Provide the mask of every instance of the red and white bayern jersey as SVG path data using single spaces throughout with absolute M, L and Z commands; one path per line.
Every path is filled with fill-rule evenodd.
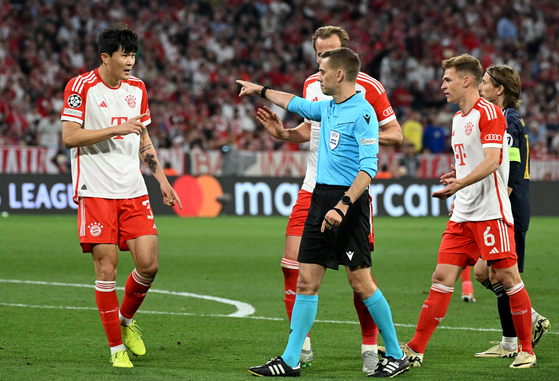
M 506 121 L 500 108 L 485 100 L 480 98 L 469 113 L 463 116 L 460 111 L 455 114 L 452 126 L 452 145 L 455 157 L 456 175 L 458 179 L 465 177 L 475 169 L 485 158 L 483 148 L 499 148 L 501 152 L 501 159 L 499 168 L 484 179 L 457 191 L 453 213 L 450 219 L 455 222 L 482 221 L 501 219 L 511 225 L 514 223 L 507 188 L 509 172 L 509 164 L 508 147 L 506 137 Z
M 71 149 L 71 164 L 74 192 L 74 202 L 79 197 L 93 197 L 113 199 L 123 199 L 134 198 L 147 194 L 147 189 L 140 170 L 139 148 L 140 136 L 135 133 L 116 137 L 94 144 Z M 121 124 L 130 118 L 135 117 L 143 113 L 149 114 L 140 121 L 146 125 L 151 122 L 145 85 L 142 81 L 134 77 L 120 83 L 119 88 L 111 88 L 102 81 L 97 69 L 74 78 L 67 84 L 64 94 L 64 103 L 61 120 L 79 123 L 84 129 L 97 130 Z
M 397 118 L 391 106 L 383 86 L 379 81 L 368 75 L 360 71 L 356 81 L 356 90 L 361 92 L 366 100 L 371 104 L 376 113 L 379 124 L 381 126 Z M 305 119 L 306 122 L 311 124 L 311 137 L 305 178 L 302 189 L 312 193 L 316 184 L 317 163 L 320 129 L 321 123 Z M 317 80 L 318 72 L 308 78 L 305 82 L 303 90 L 303 97 L 310 101 L 319 101 L 332 99 L 331 96 L 324 95 Z

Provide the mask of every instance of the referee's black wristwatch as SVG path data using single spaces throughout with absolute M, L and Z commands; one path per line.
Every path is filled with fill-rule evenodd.
M 350 197 L 346 195 L 344 195 L 341 199 L 341 201 L 343 204 L 348 206 L 348 208 L 352 206 L 353 203 L 352 202 Z

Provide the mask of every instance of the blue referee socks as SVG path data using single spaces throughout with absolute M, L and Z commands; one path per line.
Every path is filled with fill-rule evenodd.
M 393 322 L 390 308 L 380 289 L 376 289 L 378 290 L 369 298 L 363 301 L 367 307 L 373 319 L 377 326 L 385 344 L 386 352 L 386 356 L 390 356 L 396 359 L 400 359 L 403 357 L 403 353 L 400 347 Z
M 290 334 L 287 346 L 282 356 L 283 360 L 291 367 L 296 367 L 299 362 L 301 352 L 305 339 L 313 324 L 317 313 L 318 295 L 298 295 L 296 297 L 292 313 Z

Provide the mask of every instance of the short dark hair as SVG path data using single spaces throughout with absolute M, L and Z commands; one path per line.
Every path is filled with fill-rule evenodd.
M 521 81 L 519 76 L 515 69 L 507 65 L 500 65 L 492 64 L 487 69 L 487 73 L 489 74 L 492 85 L 497 88 L 500 86 L 504 86 L 504 93 L 505 97 L 504 102 L 504 107 L 510 107 L 518 110 L 520 106 Z
M 480 83 L 483 75 L 483 69 L 480 61 L 476 58 L 468 54 L 461 54 L 463 55 L 452 57 L 443 61 L 442 64 L 443 68 L 445 71 L 450 68 L 455 68 L 456 72 L 462 77 L 466 75 L 471 76 L 478 85 Z
M 99 55 L 106 53 L 111 56 L 121 49 L 126 53 L 136 53 L 138 49 L 138 35 L 132 30 L 129 27 L 126 23 L 121 22 L 110 28 L 103 29 L 99 35 L 98 40 L 98 45 Z
M 345 47 L 326 51 L 320 54 L 321 59 L 327 58 L 329 59 L 328 63 L 331 68 L 335 70 L 341 69 L 343 70 L 348 81 L 355 82 L 356 79 L 360 70 L 361 64 L 358 54 L 352 50 Z
M 316 42 L 318 38 L 327 39 L 336 34 L 339 38 L 341 43 L 341 47 L 345 47 L 345 48 L 349 47 L 349 35 L 345 30 L 340 27 L 336 26 L 325 26 L 317 29 L 312 37 L 312 42 L 314 50 L 316 51 Z

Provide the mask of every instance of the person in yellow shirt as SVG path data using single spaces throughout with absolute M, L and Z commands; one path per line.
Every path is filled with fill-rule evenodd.
M 404 139 L 404 143 L 407 142 L 413 143 L 415 150 L 415 152 L 420 153 L 423 147 L 422 145 L 423 135 L 423 126 L 420 121 L 420 116 L 418 112 L 408 109 L 406 112 L 406 121 L 402 125 L 402 131 Z

